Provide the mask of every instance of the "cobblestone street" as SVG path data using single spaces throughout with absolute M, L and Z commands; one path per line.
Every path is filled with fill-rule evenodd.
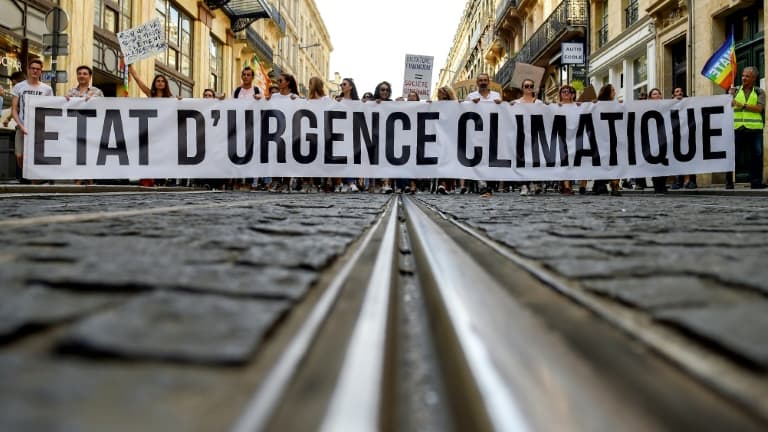
M 0 380 L 5 388 L 0 397 L 0 430 L 222 430 L 238 418 L 273 355 L 265 346 L 328 274 L 335 274 L 339 261 L 390 206 L 392 195 L 331 194 L 203 193 L 156 193 L 0 195 L 3 217 L 0 221 Z M 737 372 L 742 378 L 715 380 L 715 388 L 763 397 L 768 370 L 768 269 L 763 265 L 768 247 L 768 196 L 668 196 L 640 194 L 615 197 L 497 194 L 491 200 L 472 195 L 445 196 L 421 194 L 410 197 L 530 262 L 572 287 L 608 306 L 598 317 L 614 325 L 626 312 L 680 339 L 647 342 L 654 352 L 692 347 Z M 744 375 L 754 381 L 748 390 L 737 388 Z M 765 401 L 755 400 L 753 409 L 760 417 Z M 705 380 L 692 363 L 693 375 Z M 487 257 L 473 256 L 483 265 Z

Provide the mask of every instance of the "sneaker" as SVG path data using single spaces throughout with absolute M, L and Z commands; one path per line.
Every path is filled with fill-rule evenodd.
M 461 187 L 460 192 L 460 194 L 466 194 L 468 191 L 467 187 Z
M 520 196 L 527 196 L 529 193 L 528 186 L 526 185 L 522 185 L 520 191 Z
M 447 192 L 444 186 L 440 185 L 437 189 L 437 193 L 441 195 L 446 195 L 447 193 Z
M 535 184 L 534 187 L 534 193 L 537 195 L 541 194 L 545 191 L 544 190 L 541 184 Z
M 671 190 L 677 190 L 681 189 L 681 187 L 679 183 L 673 183 L 670 187 Z
M 690 182 L 690 181 L 684 185 L 685 189 L 697 189 L 697 184 L 694 182 Z
M 493 196 L 493 194 L 490 190 L 484 193 L 479 197 L 483 198 L 489 198 Z
M 393 189 L 389 186 L 383 186 L 380 190 L 382 194 L 391 194 L 393 193 Z
M 733 190 L 734 188 L 734 183 L 726 183 L 725 189 L 728 189 Z
M 586 187 L 582 186 L 580 186 L 578 191 L 580 195 L 585 195 L 586 193 Z
M 753 184 L 749 187 L 752 189 L 764 189 L 768 188 L 768 185 L 760 183 L 758 184 Z
M 359 188 L 354 183 L 350 183 L 349 188 L 349 192 L 355 193 L 353 192 L 359 192 Z

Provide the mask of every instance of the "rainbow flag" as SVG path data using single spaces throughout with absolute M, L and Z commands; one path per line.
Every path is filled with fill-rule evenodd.
M 725 90 L 727 90 L 734 85 L 737 66 L 735 52 L 735 42 L 733 30 L 728 38 L 723 44 L 710 58 L 706 63 L 701 71 L 702 75 L 709 79 Z

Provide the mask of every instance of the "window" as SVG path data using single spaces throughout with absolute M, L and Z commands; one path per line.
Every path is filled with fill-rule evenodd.
M 190 79 L 192 72 L 192 64 L 191 60 L 192 50 L 192 18 L 186 14 L 168 0 L 156 0 L 156 14 L 165 30 L 166 38 L 168 45 L 167 52 L 156 55 L 156 60 L 172 71 Z
M 598 30 L 597 40 L 598 42 L 598 48 L 604 46 L 608 41 L 608 4 L 607 0 L 603 0 L 600 6 L 601 10 L 600 15 L 600 26 Z
M 638 0 L 630 0 L 625 10 L 625 29 L 631 26 L 639 20 L 639 15 Z
M 95 0 L 93 10 L 93 25 L 101 29 L 112 33 L 116 33 L 131 28 L 131 10 L 132 0 Z
M 131 14 L 132 0 L 94 0 L 95 7 L 94 26 L 112 33 L 116 33 L 131 28 Z
M 223 75 L 223 44 L 211 36 L 209 48 L 210 50 L 210 73 L 209 88 L 214 89 L 217 93 L 222 92 L 222 82 L 221 78 Z
M 639 99 L 640 94 L 644 92 L 647 96 L 647 59 L 645 55 L 633 60 L 633 99 L 635 100 Z

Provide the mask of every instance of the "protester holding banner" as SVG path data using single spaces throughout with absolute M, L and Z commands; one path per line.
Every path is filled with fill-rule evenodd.
M 754 85 L 759 78 L 759 73 L 756 67 L 748 66 L 742 71 L 742 85 L 738 88 L 731 89 L 731 93 L 734 95 L 732 103 L 734 110 L 735 143 L 736 161 L 740 154 L 746 151 L 749 159 L 749 172 L 750 188 L 755 189 L 763 189 L 767 187 L 763 182 L 763 139 L 764 117 L 766 99 L 764 90 Z M 726 176 L 726 189 L 734 189 L 733 172 L 728 172 Z
M 43 64 L 40 59 L 34 59 L 29 62 L 28 66 L 27 79 L 16 84 L 11 90 L 12 99 L 11 106 L 11 114 L 16 124 L 16 129 L 14 146 L 17 162 L 20 169 L 23 168 L 24 137 L 28 132 L 24 122 L 25 118 L 25 110 L 29 97 L 38 95 L 47 96 L 53 96 L 53 91 L 51 87 L 40 80 L 42 74 Z
M 378 103 L 381 103 L 383 101 L 392 101 L 391 97 L 392 89 L 391 84 L 387 81 L 383 81 L 376 85 L 373 95 L 373 99 Z M 381 189 L 381 193 L 389 194 L 393 192 L 390 179 L 383 179 L 384 184 Z
M 131 63 L 128 67 L 129 72 L 141 90 L 147 97 L 154 98 L 172 98 L 173 96 L 168 85 L 168 82 L 164 75 L 158 74 L 154 76 L 151 87 L 147 87 Z M 155 186 L 156 183 L 154 179 L 140 179 L 140 185 L 147 187 Z
M 276 81 L 278 88 L 279 92 L 271 95 L 272 99 L 288 98 L 293 100 L 299 98 L 298 92 L 299 92 L 297 83 L 295 78 L 293 75 L 286 73 L 281 73 L 278 77 Z
M 336 98 L 337 101 L 350 100 L 360 100 L 355 82 L 352 78 L 343 78 L 340 84 L 340 89 L 341 93 Z M 355 184 L 355 180 L 352 178 L 333 178 L 331 187 L 334 192 L 358 192 L 359 190 Z
M 568 105 L 572 105 L 575 103 L 576 89 L 570 85 L 566 84 L 560 87 L 559 94 L 559 99 L 558 106 Z M 570 180 L 565 180 L 561 182 L 561 193 L 565 195 L 573 195 L 572 185 Z
M 544 104 L 541 100 L 537 98 L 535 84 L 533 80 L 527 78 L 522 81 L 521 85 L 523 93 L 520 98 L 509 103 L 511 104 L 522 103 Z M 541 183 L 525 183 L 521 186 L 520 195 L 525 196 L 530 193 L 532 188 L 533 193 L 537 195 L 542 193 L 544 189 Z
M 437 101 L 457 101 L 457 98 L 453 89 L 447 86 L 444 86 L 437 89 Z M 436 192 L 439 194 L 447 194 L 447 190 L 450 186 L 450 191 L 455 191 L 456 180 L 454 179 L 446 180 L 448 179 L 438 179 L 438 186 Z M 465 185 L 465 179 L 459 179 L 460 194 L 464 194 L 468 191 Z
M 386 101 L 392 101 L 391 97 L 392 91 L 391 84 L 387 81 L 383 81 L 376 85 L 374 92 L 373 97 L 377 102 Z
M 142 92 L 148 97 L 152 98 L 156 97 L 169 98 L 174 97 L 170 90 L 166 77 L 160 74 L 155 75 L 152 82 L 151 87 L 147 87 L 144 82 L 136 71 L 132 64 L 128 66 L 128 70 L 131 76 L 135 81 Z
M 667 193 L 666 176 L 653 176 L 652 179 L 652 183 L 654 188 L 654 192 L 659 193 Z M 663 99 L 663 94 L 660 89 L 654 88 L 649 91 L 648 95 L 648 99 L 654 101 Z
M 696 178 L 696 174 L 691 175 L 679 176 L 674 177 L 674 181 L 670 188 L 675 190 L 680 188 L 693 189 L 697 189 Z M 681 87 L 676 87 L 673 91 L 673 98 L 676 100 L 681 100 L 686 97 L 685 90 Z
M 502 99 L 499 93 L 490 89 L 490 75 L 486 73 L 480 73 L 476 79 L 477 90 L 468 94 L 466 99 L 467 101 L 476 103 L 481 102 L 494 102 L 498 104 L 502 102 Z
M 598 93 L 597 101 L 605 102 L 614 102 L 616 94 L 615 87 L 610 83 L 603 86 Z M 598 195 L 608 193 L 608 189 L 606 185 L 607 181 L 605 180 L 595 180 L 593 184 L 593 194 Z M 620 183 L 618 179 L 613 179 L 609 181 L 610 183 L 610 195 L 615 196 L 621 196 Z
M 241 72 L 241 85 L 234 90 L 233 97 L 236 99 L 261 99 L 261 92 L 259 88 L 253 85 L 255 71 L 249 66 L 245 66 Z
M 102 91 L 96 87 L 91 86 L 92 70 L 91 68 L 85 65 L 81 65 L 76 70 L 76 77 L 78 85 L 69 90 L 66 95 L 67 98 L 74 97 L 82 97 L 88 99 L 92 97 L 102 97 L 104 96 Z

